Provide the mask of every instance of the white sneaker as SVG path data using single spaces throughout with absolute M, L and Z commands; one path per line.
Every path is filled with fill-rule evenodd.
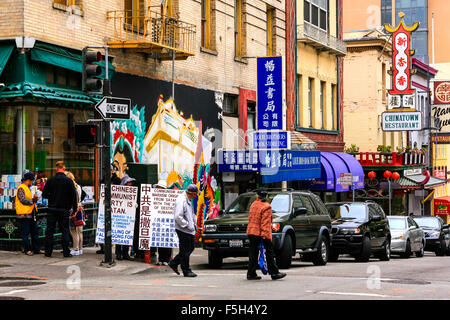
M 71 254 L 74 256 L 75 256 L 79 255 L 79 251 L 73 250 L 71 250 L 70 253 Z
M 83 253 L 83 250 L 79 250 L 78 253 L 80 255 L 84 254 Z

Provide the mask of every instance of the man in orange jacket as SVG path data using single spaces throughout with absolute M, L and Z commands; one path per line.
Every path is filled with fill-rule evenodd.
M 249 262 L 247 276 L 247 280 L 260 280 L 261 276 L 257 276 L 256 271 L 258 267 L 258 261 L 259 247 L 262 239 L 266 254 L 266 258 L 268 271 L 274 281 L 275 280 L 283 278 L 287 275 L 284 273 L 280 273 L 274 259 L 272 240 L 272 211 L 271 206 L 267 201 L 267 192 L 263 190 L 259 190 L 257 193 L 257 198 L 250 207 L 249 217 L 249 221 L 247 229 L 247 233 L 250 242 L 249 249 Z

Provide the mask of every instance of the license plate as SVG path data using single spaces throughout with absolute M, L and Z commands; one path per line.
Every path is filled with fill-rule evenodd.
M 229 242 L 229 246 L 232 247 L 243 247 L 243 240 L 230 240 Z

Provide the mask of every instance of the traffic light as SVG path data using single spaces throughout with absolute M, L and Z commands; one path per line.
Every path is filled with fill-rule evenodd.
M 75 144 L 79 146 L 86 146 L 95 147 L 99 140 L 98 135 L 99 137 L 100 133 L 98 126 L 95 124 L 88 123 L 86 124 L 76 124 L 75 127 Z
M 89 50 L 87 47 L 82 50 L 82 88 L 85 93 L 98 93 L 102 91 L 103 83 L 102 79 L 98 78 L 102 75 L 102 69 L 100 65 L 93 63 L 96 62 L 100 62 L 104 59 L 101 53 L 102 52 Z

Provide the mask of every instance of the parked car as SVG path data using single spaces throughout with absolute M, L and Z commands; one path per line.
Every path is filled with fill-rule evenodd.
M 426 243 L 424 231 L 419 226 L 411 217 L 401 216 L 388 216 L 389 225 L 391 232 L 392 239 L 391 240 L 391 252 L 399 255 L 404 258 L 409 258 L 414 251 L 417 257 L 423 257 Z
M 290 268 L 293 257 L 298 252 L 316 265 L 325 265 L 328 260 L 329 246 L 331 239 L 331 221 L 326 207 L 318 196 L 308 191 L 276 191 L 268 190 L 268 200 L 271 204 L 273 216 L 273 244 L 277 265 L 281 268 Z M 241 257 L 248 256 L 249 241 L 246 232 L 250 206 L 256 199 L 256 191 L 242 194 L 218 217 L 205 222 L 202 243 L 204 249 L 208 250 L 208 257 L 209 267 L 220 268 L 225 257 Z
M 426 241 L 425 251 L 433 251 L 438 256 L 450 255 L 450 244 L 449 225 L 444 222 L 440 217 L 432 216 L 423 216 L 419 217 L 413 217 L 414 221 L 422 228 L 425 233 L 425 237 Z
M 357 202 L 353 203 L 327 203 L 326 206 L 330 213 L 332 220 L 332 242 L 330 252 L 329 261 L 337 261 L 340 254 L 350 254 L 359 262 L 367 262 L 373 254 L 382 261 L 386 261 L 390 260 L 391 250 L 391 235 L 388 222 L 385 214 L 382 208 L 377 204 L 373 202 L 368 202 L 362 203 Z

